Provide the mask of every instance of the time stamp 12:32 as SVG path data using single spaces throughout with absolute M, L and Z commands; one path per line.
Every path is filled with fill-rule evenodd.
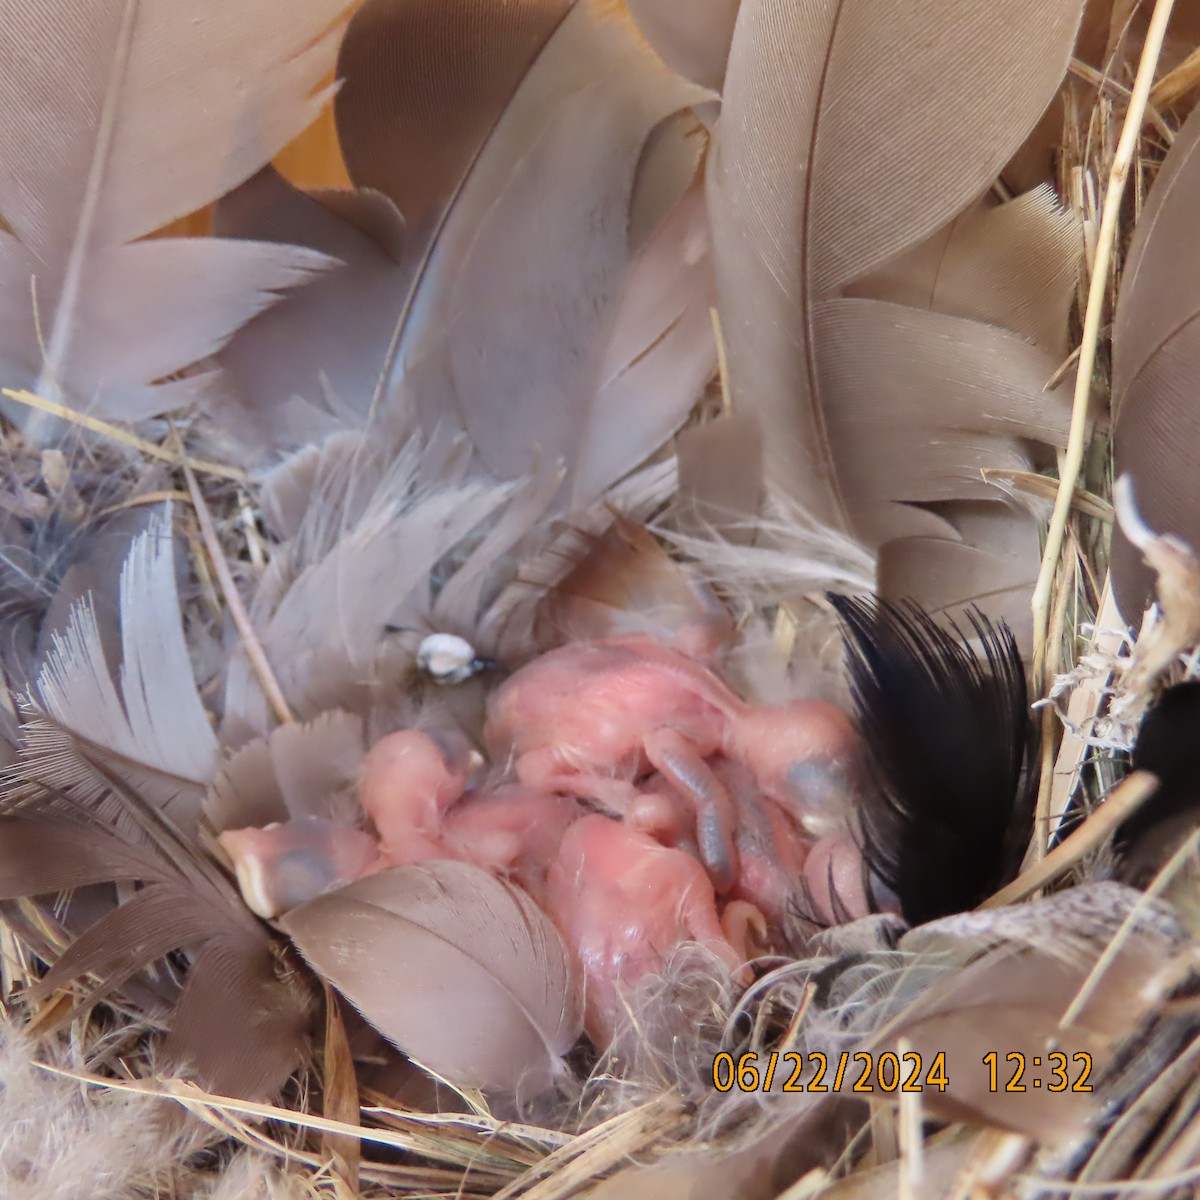
M 778 1080 L 783 1092 L 826 1092 L 847 1089 L 853 1092 L 884 1094 L 930 1090 L 945 1093 L 950 1086 L 945 1052 L 937 1053 L 928 1064 L 918 1052 L 844 1052 L 830 1056 L 815 1051 L 807 1053 L 774 1051 L 764 1054 L 749 1051 L 736 1059 L 729 1053 L 716 1054 L 712 1067 L 713 1086 L 719 1091 L 771 1091 Z M 1052 1093 L 1091 1092 L 1092 1056 L 1086 1052 L 1049 1051 L 1043 1056 L 1014 1051 L 1003 1055 L 993 1050 L 983 1057 L 989 1091 L 1012 1093 L 1041 1090 Z

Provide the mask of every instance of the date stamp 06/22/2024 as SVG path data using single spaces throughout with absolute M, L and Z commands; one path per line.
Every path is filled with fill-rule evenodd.
M 750 1052 L 737 1057 L 725 1052 L 715 1055 L 712 1066 L 712 1083 L 717 1092 L 768 1092 L 777 1087 L 784 1092 L 822 1093 L 842 1091 L 882 1095 L 910 1092 L 946 1093 L 951 1086 L 944 1051 L 927 1058 L 915 1052 L 851 1052 L 829 1055 L 819 1052 Z M 1042 1090 L 1053 1093 L 1091 1093 L 1092 1055 L 1086 1052 L 1051 1051 L 1043 1055 L 990 1052 L 984 1055 L 980 1065 L 989 1091 L 1012 1093 Z

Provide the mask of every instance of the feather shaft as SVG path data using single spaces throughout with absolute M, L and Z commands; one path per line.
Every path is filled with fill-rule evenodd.
M 79 412 L 59 402 L 50 400 L 30 391 L 3 388 L 0 393 L 15 402 L 62 419 L 127 446 L 148 457 L 175 465 L 185 462 L 195 472 L 246 484 L 250 482 L 250 476 L 240 468 L 193 457 L 182 457 L 177 453 L 150 442 L 117 426 L 86 413 Z
M 1034 625 L 1033 671 L 1036 688 L 1047 693 L 1057 668 L 1057 656 L 1049 640 L 1052 591 L 1059 570 L 1073 498 L 1080 479 L 1086 447 L 1092 379 L 1108 287 L 1109 269 L 1117 237 L 1122 197 L 1139 139 L 1174 0 L 1156 0 L 1125 119 L 1110 169 L 1090 279 L 1073 398 L 1072 415 L 1066 452 L 1060 465 L 1059 485 L 1045 540 L 1041 564 L 1031 600 Z M 1054 760 L 1048 750 L 1043 757 L 1030 853 L 1035 862 L 1047 853 L 1051 826 Z M 1049 707 L 1042 716 L 1046 737 L 1053 736 L 1055 717 Z
M 10 379 L 61 403 L 135 421 L 181 405 L 203 388 L 193 378 L 170 379 L 210 355 L 248 318 L 278 298 L 278 292 L 332 266 L 325 257 L 302 248 L 177 239 L 139 240 L 210 201 L 257 169 L 317 114 L 333 93 L 319 81 L 334 55 L 338 19 L 348 0 L 299 0 L 292 22 L 260 28 L 268 0 L 239 4 L 221 0 L 193 13 L 161 0 L 100 0 L 81 7 L 62 0 L 32 6 L 25 0 L 0 0 L 0 17 L 13 49 L 11 69 L 0 83 L 0 174 L 4 192 L 0 263 L 6 298 L 0 330 L 0 358 Z M 62 434 L 62 425 L 44 412 L 17 411 L 37 443 Z
M 174 438 L 204 544 L 233 621 L 236 626 L 244 648 L 266 697 L 278 721 L 284 725 L 295 720 L 240 595 L 225 557 L 205 499 L 199 487 L 195 474 L 183 458 L 180 440 L 176 431 Z
M 126 0 L 109 83 L 106 88 L 97 131 L 96 143 L 87 174 L 79 218 L 68 254 L 59 304 L 56 308 L 41 372 L 32 390 L 56 400 L 63 399 L 59 381 L 75 323 L 86 260 L 93 240 L 105 170 L 111 152 L 120 95 L 128 67 L 139 4 L 139 0 Z M 43 436 L 46 428 L 35 421 L 30 423 L 29 436 L 38 442 Z

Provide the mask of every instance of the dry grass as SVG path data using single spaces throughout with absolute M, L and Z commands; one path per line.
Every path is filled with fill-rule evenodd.
M 560 1200 L 582 1194 L 632 1159 L 650 1160 L 672 1149 L 742 1134 L 753 1112 L 711 1119 L 698 1096 L 664 1084 L 661 1094 L 614 1108 L 573 1106 L 565 1129 L 517 1122 L 493 1113 L 478 1094 L 454 1093 L 452 1113 L 406 1107 L 360 1086 L 336 1003 L 330 1006 L 317 1063 L 279 1105 L 252 1105 L 154 1075 L 152 1029 L 112 1005 L 72 1014 L 70 998 L 61 994 L 19 1014 L 41 1065 L 21 1076 L 50 1081 L 30 1103 L 50 1111 L 68 1104 L 77 1128 L 101 1129 L 102 1096 L 113 1097 L 111 1139 L 129 1138 L 130 1125 L 171 1108 L 187 1115 L 168 1144 L 174 1163 L 149 1162 L 120 1181 L 113 1197 L 327 1197 L 331 1200 L 381 1200 L 385 1197 L 485 1197 Z M 995 481 L 1030 496 L 1057 499 L 1038 598 L 1039 668 L 1045 680 L 1067 674 L 1089 653 L 1111 658 L 1118 648 L 1106 577 L 1112 475 L 1104 426 L 1089 423 L 1107 397 L 1108 333 L 1125 246 L 1170 136 L 1200 94 L 1200 49 L 1163 71 L 1153 33 L 1164 30 L 1171 0 L 1159 0 L 1146 44 L 1109 77 L 1079 63 L 1064 102 L 1064 130 L 1058 154 L 1061 195 L 1080 215 L 1088 242 L 1079 309 L 1078 377 L 1071 445 L 1055 480 L 1037 475 Z M 1138 1047 L 1152 1073 L 1127 1065 L 1120 1115 L 1065 1177 L 1057 1178 L 1031 1144 L 997 1129 L 925 1126 L 919 1098 L 881 1105 L 839 1165 L 808 1172 L 787 1196 L 1003 1197 L 1184 1196 L 1200 1194 L 1200 1038 L 1192 1036 L 1197 1001 L 1175 998 L 1140 1031 Z M 199 585 L 189 601 L 193 624 L 216 635 L 240 579 L 257 577 L 268 555 L 239 469 L 186 456 L 171 439 L 160 446 L 92 420 L 89 429 L 145 456 L 142 471 L 92 445 L 86 471 L 28 451 L 10 435 L 1 506 L 37 512 L 64 503 L 93 516 L 170 495 L 192 506 L 184 521 Z M 1124 772 L 1120 755 L 1073 736 L 1059 742 L 1056 710 L 1047 707 L 1041 800 L 1031 843 L 1039 860 L 1068 802 L 1087 810 Z M 784 965 L 761 982 L 725 1029 L 726 1045 L 784 1052 L 798 1043 L 816 986 L 804 967 Z M 29 945 L 62 947 L 61 933 L 38 907 L 24 903 L 0 929 L 0 981 L 6 996 L 19 996 L 38 974 Z M 1086 869 L 1078 855 L 1102 842 L 1112 825 L 1116 804 L 1095 811 L 1087 824 L 1097 837 L 1072 840 L 1070 854 L 1053 852 L 996 899 L 1010 902 Z M 1071 699 L 1070 720 L 1083 728 L 1100 719 L 1111 699 L 1104 670 L 1092 671 Z M 1186 879 L 1198 845 L 1191 837 L 1147 891 L 1157 895 Z M 107 489 L 75 490 L 83 478 L 108 478 Z M 7 1067 L 0 1085 L 0 1112 L 15 1072 Z M 1128 921 L 1105 957 L 1111 959 L 1133 926 Z M 68 1193 L 28 1190 L 30 1200 Z M 1132 779 L 1119 790 L 1126 798 L 1138 791 Z M 238 629 L 253 641 L 247 620 Z

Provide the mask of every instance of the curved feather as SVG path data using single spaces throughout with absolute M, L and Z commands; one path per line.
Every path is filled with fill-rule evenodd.
M 1038 397 L 1038 381 L 1067 350 L 1067 322 L 1084 244 L 1077 217 L 1062 208 L 1049 187 L 1040 187 L 1004 205 L 979 204 L 917 246 L 845 289 L 848 296 L 875 299 L 979 323 L 978 351 L 967 358 L 957 375 L 959 411 L 955 417 L 944 407 L 919 416 L 930 438 L 941 440 L 947 430 L 973 425 L 986 429 L 988 411 L 997 415 L 1007 405 L 1000 395 L 1047 423 L 1042 430 L 1024 430 L 1025 440 L 1060 445 L 1067 423 L 1065 391 Z M 1031 647 L 1032 625 L 1028 600 L 1041 563 L 1038 525 L 1026 511 L 996 502 L 996 491 L 963 476 L 952 500 L 932 470 L 912 472 L 909 491 L 893 495 L 924 496 L 922 509 L 891 507 L 884 515 L 893 538 L 880 548 L 877 586 L 881 595 L 914 599 L 929 612 L 959 617 L 972 602 L 1011 626 L 1023 651 Z M 955 367 L 945 364 L 945 345 L 914 329 L 907 331 L 917 367 L 886 383 L 888 401 L 912 404 L 916 396 L 899 394 L 903 389 L 921 391 L 920 372 L 930 366 L 945 380 L 955 377 Z M 996 468 L 1007 460 L 1013 470 L 1037 470 L 1038 461 L 1025 442 L 992 440 L 978 443 L 977 466 Z M 891 411 L 883 404 L 876 420 L 875 446 L 893 446 L 879 418 Z M 984 347 L 1013 346 L 1014 357 L 989 360 Z M 871 353 L 886 361 L 889 333 Z M 873 398 L 878 396 L 878 373 L 865 384 Z M 886 453 L 880 466 L 884 474 L 895 467 Z M 1026 345 L 1004 336 L 1001 330 L 1020 336 Z M 986 392 L 996 386 L 996 401 Z M 852 471 L 859 456 L 850 454 Z M 932 514 L 936 522 L 922 528 Z
M 388 195 L 404 215 L 414 241 L 427 246 L 476 159 L 541 50 L 577 0 L 522 0 L 501 4 L 471 0 L 370 0 L 359 7 L 348 27 L 339 52 L 337 73 L 345 80 L 335 107 L 339 139 L 349 173 L 357 184 Z
M 629 633 L 649 633 L 668 643 L 678 636 L 686 637 L 688 652 L 697 657 L 715 654 L 733 638 L 733 619 L 717 597 L 682 564 L 672 559 L 654 537 L 642 526 L 617 515 L 603 535 L 581 538 L 583 547 L 574 566 L 547 594 L 534 616 L 534 635 L 544 648 L 565 642 L 591 640 Z
M 407 291 L 408 277 L 400 265 L 404 254 L 405 222 L 387 196 L 368 190 L 306 194 L 285 181 L 273 168 L 265 168 L 216 204 L 213 229 L 217 236 L 301 246 L 336 260 L 338 264 L 247 323 L 220 353 L 221 387 L 206 403 L 207 411 L 227 428 L 236 428 L 241 445 L 258 455 L 301 447 L 341 428 L 363 427 L 396 317 Z
M 979 321 L 1014 332 L 1052 354 L 1066 356 L 1068 315 L 1077 284 L 1083 239 L 1078 216 L 1060 205 L 1052 188 L 1044 184 L 1002 205 L 978 203 L 921 243 L 845 289 L 845 295 L 877 299 Z
M 351 794 L 366 749 L 363 719 L 347 712 L 329 711 L 310 722 L 285 724 L 236 751 L 225 763 L 204 801 L 204 811 L 216 833 L 252 826 L 261 827 L 295 818 L 340 816 L 351 820 L 360 815 Z
M 1168 910 L 1165 923 L 1161 907 L 1147 911 L 1131 937 L 1117 939 L 1124 918 L 1133 922 L 1141 896 L 1129 888 L 1097 893 L 1098 908 L 1088 912 L 1086 890 L 1074 889 L 1016 908 L 947 921 L 909 934 L 900 943 L 902 949 L 931 951 L 934 960 L 956 950 L 962 962 L 974 947 L 979 955 L 932 984 L 870 1044 L 873 1050 L 900 1049 L 900 1038 L 926 1061 L 941 1056 L 949 1078 L 965 1082 L 929 1099 L 929 1109 L 942 1119 L 967 1121 L 1019 1133 L 1060 1152 L 1077 1148 L 1107 1100 L 1104 1073 L 1135 1029 L 1154 1012 L 1161 994 L 1151 981 L 1163 975 L 1188 941 Z M 990 1090 L 987 1073 L 972 1074 L 998 1037 L 1031 1064 L 1043 1059 L 1049 1043 L 1070 1053 L 1086 1053 L 1094 1067 L 1093 1091 L 1054 1096 L 1033 1087 L 1011 1096 Z M 1024 937 L 1008 938 L 1002 924 L 988 931 L 986 921 L 1005 913 L 1009 927 L 1026 925 L 1038 942 L 1031 946 Z M 1081 930 L 1070 922 L 1081 910 L 1093 928 Z M 1107 951 L 1112 955 L 1103 972 L 1094 971 Z M 968 924 L 983 926 L 973 937 Z
M 260 584 L 249 612 L 283 693 L 301 721 L 336 707 L 362 713 L 383 682 L 376 665 L 389 626 L 403 623 L 410 612 L 427 613 L 432 603 L 432 573 L 459 543 L 499 509 L 510 496 L 511 487 L 480 482 L 430 487 L 420 479 L 424 442 L 415 438 L 397 445 L 356 435 L 332 440 L 323 488 L 311 495 L 294 537 L 278 550 Z M 227 676 L 222 740 L 233 747 L 268 733 L 273 724 L 266 700 L 244 652 L 234 654 Z M 320 453 L 304 456 L 303 463 L 321 470 Z
M 1003 621 L 1010 627 L 1023 654 L 1028 655 L 1032 647 L 1032 618 L 1029 601 L 1040 563 L 1040 538 L 1036 521 L 1027 514 L 993 501 L 963 501 L 929 507 L 929 516 L 941 522 L 943 527 L 894 539 L 880 549 L 876 584 L 881 596 L 909 598 L 939 620 L 946 617 L 961 622 L 970 605 L 978 605 L 993 621 Z
M 968 647 L 959 630 L 949 631 L 917 607 L 831 596 L 846 634 L 851 685 L 872 776 L 859 809 L 865 855 L 873 872 L 898 896 L 903 916 L 914 925 L 974 907 L 1015 875 L 1028 838 L 1036 780 L 1031 770 L 1036 750 L 1036 729 L 1029 716 L 1024 667 L 1011 632 L 976 613 L 967 615 L 980 652 Z
M 148 844 L 135 844 L 118 833 L 112 823 L 88 812 L 0 815 L 0 898 L 11 899 L 59 893 L 95 883 L 123 881 L 145 885 L 87 927 L 52 965 L 40 986 L 43 992 L 89 975 L 98 979 L 82 1002 L 88 1005 L 127 986 L 137 974 L 177 949 L 194 954 L 166 1051 L 171 1069 L 194 1073 L 205 1086 L 226 1094 L 262 1099 L 276 1093 L 300 1062 L 313 998 L 304 981 L 281 969 L 272 936 L 243 906 L 235 887 L 205 858 L 192 840 L 181 840 L 152 805 L 136 805 L 136 798 L 127 793 L 124 802 L 134 804 L 142 833 L 151 835 Z M 196 996 L 205 999 L 202 1020 L 189 1016 Z
M 166 1051 L 174 1069 L 197 1071 L 206 1085 L 238 1095 L 265 1096 L 277 1091 L 300 1060 L 310 999 L 303 985 L 279 972 L 271 934 L 246 911 L 235 888 L 201 848 L 199 821 L 203 792 L 217 771 L 217 743 L 193 677 L 176 584 L 175 549 L 168 506 L 134 539 L 119 580 L 119 663 L 110 667 L 89 596 L 76 603 L 65 634 L 56 636 L 36 687 L 46 713 L 26 723 L 24 751 L 6 781 L 0 817 L 0 894 L 5 898 L 45 895 L 102 883 L 141 884 L 115 904 L 103 902 L 96 917 L 53 963 L 41 986 L 46 991 L 86 975 L 97 977 L 86 1002 L 137 986 L 136 976 L 163 956 L 178 951 L 196 955 L 182 997 L 204 994 L 207 1024 L 176 1023 Z M 220 979 L 207 981 L 203 972 L 217 969 L 219 959 Z
M 421 1063 L 456 1084 L 536 1094 L 565 1072 L 562 1057 L 580 1035 L 583 1021 L 566 948 L 551 922 L 523 891 L 470 864 L 445 861 L 394 868 L 292 909 L 279 922 L 315 970 L 340 990 L 380 1032 Z
M 647 37 L 667 64 L 683 76 L 715 91 L 721 90 L 740 0 L 629 0 L 629 9 Z
M 193 14 L 166 0 L 101 0 L 85 5 L 4 0 L 0 14 L 13 60 L 0 87 L 0 181 L 7 232 L 0 239 L 0 273 L 8 298 L 0 327 L 0 355 L 12 384 L 27 383 L 50 398 L 95 407 L 110 416 L 136 418 L 162 411 L 196 393 L 191 383 L 157 390 L 153 384 L 212 353 L 239 325 L 275 299 L 276 290 L 302 281 L 329 264 L 323 257 L 297 248 L 172 240 L 129 244 L 208 202 L 252 173 L 315 117 L 331 93 L 319 84 L 333 62 L 338 21 L 347 0 L 306 0 L 293 6 L 288 22 L 270 21 L 271 0 L 220 0 Z M 27 422 L 43 436 L 51 426 L 41 413 Z
M 359 185 L 378 188 L 395 201 L 407 224 L 409 291 L 399 309 L 379 399 L 401 390 L 414 398 L 428 437 L 440 426 L 466 431 L 483 467 L 497 480 L 516 479 L 562 460 L 571 481 L 563 503 L 585 508 L 679 428 L 715 366 L 715 349 L 709 326 L 703 199 L 692 193 L 667 212 L 645 213 L 647 194 L 675 200 L 695 168 L 672 137 L 653 137 L 664 121 L 710 95 L 674 75 L 650 52 L 620 8 L 599 0 L 515 4 L 369 1 L 352 20 L 338 64 L 349 80 L 337 103 L 337 117 L 351 175 Z M 646 154 L 661 155 L 674 172 L 687 172 L 675 187 L 638 188 L 647 175 Z M 650 237 L 630 237 L 634 225 L 654 230 Z
M 827 382 L 873 346 L 863 338 L 827 347 L 821 312 L 844 287 L 924 240 L 978 197 L 1013 152 L 1056 90 L 1066 68 L 1082 0 L 1027 0 L 1001 7 L 975 0 L 948 8 L 934 0 L 897 0 L 867 7 L 837 0 L 743 0 L 734 35 L 709 182 L 722 324 L 728 348 L 731 391 L 740 411 L 756 413 L 764 427 L 767 479 L 822 521 L 857 533 L 860 497 L 845 473 L 854 463 L 831 423 L 839 416 Z M 926 366 L 926 392 L 933 406 L 960 389 L 960 382 Z M 956 336 L 964 354 L 986 354 L 990 330 L 960 328 Z M 884 415 L 891 404 L 889 375 L 879 370 L 867 399 Z M 975 447 L 987 451 L 996 439 L 974 429 L 957 462 L 969 472 Z M 1035 392 L 1014 379 L 1012 386 L 1033 403 L 1056 364 L 1047 361 Z M 910 351 L 914 364 L 938 343 L 931 330 Z M 952 449 L 939 476 L 953 463 Z
M 1193 450 L 1200 435 L 1200 407 L 1196 402 L 1195 382 L 1200 364 L 1200 247 L 1195 236 L 1195 213 L 1200 201 L 1200 113 L 1193 113 L 1180 131 L 1158 174 L 1133 235 L 1120 288 L 1113 330 L 1114 470 L 1132 477 L 1142 518 L 1157 532 L 1176 535 L 1195 548 L 1200 546 L 1200 485 Z M 1122 532 L 1113 531 L 1112 571 L 1115 594 L 1124 619 L 1135 624 L 1153 597 L 1153 574 Z
M 59 728 L 82 740 L 81 750 L 124 776 L 157 788 L 164 809 L 186 829 L 195 825 L 198 798 L 216 771 L 217 742 L 195 682 L 183 626 L 175 575 L 175 557 L 169 504 L 133 542 L 119 579 L 120 653 L 119 681 L 113 678 L 101 639 L 90 595 L 74 607 L 65 635 L 54 635 L 50 651 L 38 677 L 36 691 L 45 710 Z

